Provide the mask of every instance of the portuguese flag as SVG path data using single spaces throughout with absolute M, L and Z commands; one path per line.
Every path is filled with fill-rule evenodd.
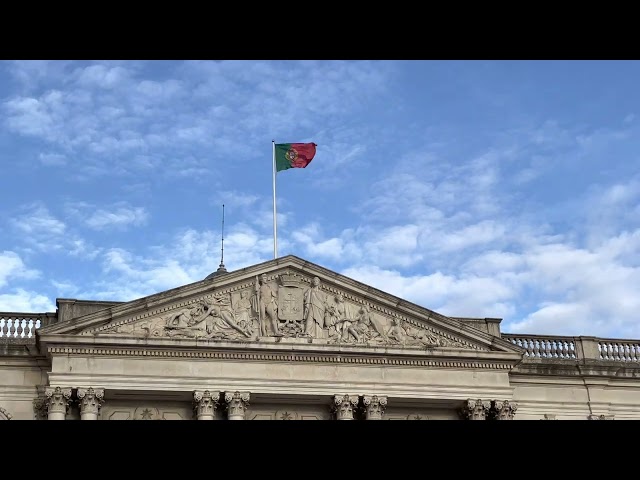
M 276 170 L 279 171 L 285 170 L 291 168 L 303 168 L 307 167 L 314 157 L 316 152 L 316 143 L 286 143 L 284 144 L 275 144 L 275 150 Z

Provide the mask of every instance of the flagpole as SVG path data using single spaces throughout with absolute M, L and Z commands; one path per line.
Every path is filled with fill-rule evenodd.
M 278 258 L 277 257 L 277 225 L 276 221 L 277 217 L 276 210 L 276 169 L 275 146 L 275 142 L 276 141 L 272 140 L 273 160 L 273 220 L 274 242 L 274 259 Z

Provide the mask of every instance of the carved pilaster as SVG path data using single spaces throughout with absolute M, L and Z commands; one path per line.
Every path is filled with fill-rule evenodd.
M 495 420 L 513 420 L 515 413 L 517 409 L 517 404 L 506 401 L 494 401 L 492 411 L 492 418 Z
M 208 390 L 203 391 L 194 391 L 194 407 L 197 420 L 214 420 L 216 410 L 221 392 L 214 392 L 213 394 Z
M 69 405 L 71 394 L 71 388 L 51 387 L 47 387 L 45 390 L 45 402 L 48 414 L 48 420 L 65 420 Z
M 225 400 L 227 404 L 228 414 L 228 420 L 244 420 L 246 410 L 249 404 L 250 392 L 239 392 L 237 391 L 233 393 L 225 393 Z
M 337 420 L 354 420 L 354 410 L 357 406 L 359 402 L 359 397 L 356 395 L 335 395 L 333 398 L 333 406 L 332 410 L 335 415 Z
M 80 407 L 80 414 L 81 420 L 97 420 L 101 408 L 103 403 L 104 395 L 104 389 L 100 388 L 96 389 L 89 387 L 88 389 L 82 388 L 78 388 L 77 392 L 77 396 Z
M 365 409 L 365 418 L 368 420 L 381 420 L 387 405 L 387 397 L 385 396 L 377 397 L 379 396 L 369 396 L 365 395 L 363 398 L 363 402 Z
M 47 420 L 47 406 L 46 401 L 44 397 L 39 397 L 33 400 L 34 416 L 35 420 Z
M 463 408 L 462 413 L 463 417 L 469 420 L 486 420 L 489 411 L 491 406 L 491 402 L 487 401 L 479 400 L 481 399 L 476 400 L 468 399 L 465 404 Z

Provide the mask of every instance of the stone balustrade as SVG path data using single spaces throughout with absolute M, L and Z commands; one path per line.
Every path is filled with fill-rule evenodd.
M 576 342 L 574 337 L 565 337 L 538 335 L 525 335 L 503 334 L 502 337 L 525 350 L 525 358 L 557 358 L 570 360 L 579 358 L 576 349 Z
M 623 362 L 640 362 L 640 341 L 628 340 L 604 339 L 597 339 L 599 353 L 600 353 L 599 359 Z
M 50 313 L 40 314 L 10 313 L 0 312 L 0 339 L 30 339 L 35 338 L 35 330 L 54 322 L 56 317 L 55 314 Z
M 577 337 L 561 336 L 502 334 L 502 338 L 525 350 L 524 359 L 552 359 L 575 360 L 592 360 L 626 362 L 640 362 L 640 340 L 610 339 L 583 336 Z

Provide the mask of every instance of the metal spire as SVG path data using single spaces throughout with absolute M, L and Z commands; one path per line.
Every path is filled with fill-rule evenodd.
M 224 203 L 222 206 L 222 227 L 221 248 L 221 261 L 219 267 L 217 271 L 219 273 L 224 272 L 226 273 L 227 271 L 224 265 Z

